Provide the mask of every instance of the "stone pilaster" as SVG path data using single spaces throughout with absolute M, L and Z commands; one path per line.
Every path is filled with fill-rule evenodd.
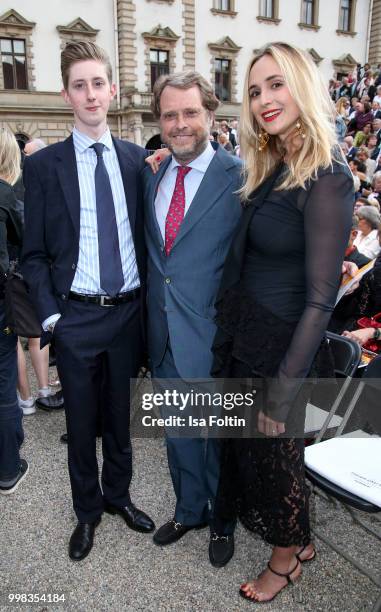
M 136 6 L 134 0 L 117 0 L 117 11 L 119 51 L 119 69 L 120 87 L 121 97 L 127 91 L 136 88 L 137 78 L 137 60 L 136 37 Z
M 195 0 L 183 0 L 183 18 L 184 22 L 183 29 L 183 44 L 184 50 L 183 54 L 184 62 L 184 70 L 195 70 Z
M 370 41 L 369 48 L 368 60 L 371 65 L 375 67 L 377 64 L 381 63 L 381 0 L 374 0 L 371 21 Z

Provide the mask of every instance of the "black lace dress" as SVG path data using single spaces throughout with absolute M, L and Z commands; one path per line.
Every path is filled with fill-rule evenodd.
M 257 403 L 271 418 L 286 423 L 286 434 L 290 423 L 304 424 L 304 412 L 309 390 L 300 382 L 311 374 L 311 368 L 320 375 L 327 376 L 329 363 L 322 340 L 334 306 L 341 272 L 341 266 L 350 231 L 354 199 L 352 176 L 346 166 L 334 162 L 333 167 L 319 171 L 317 180 L 310 181 L 306 188 L 277 191 L 275 181 L 262 199 L 256 192 L 245 210 L 225 265 L 225 271 L 216 307 L 218 328 L 213 347 L 214 357 L 213 376 L 228 378 L 262 377 L 269 381 Z M 269 544 L 277 546 L 306 545 L 310 539 L 307 490 L 304 477 L 304 439 L 295 436 L 274 438 L 258 437 L 223 440 L 220 482 L 215 506 L 216 524 L 234 519 L 237 515 L 248 529 L 259 532 Z M 278 172 L 277 183 L 287 169 L 284 165 Z

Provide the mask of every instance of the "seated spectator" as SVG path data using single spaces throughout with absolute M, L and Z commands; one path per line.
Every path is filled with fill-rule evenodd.
M 24 435 L 22 425 L 22 412 L 18 404 L 16 392 L 17 378 L 17 337 L 12 333 L 6 333 L 4 298 L 5 276 L 8 270 L 9 264 L 8 243 L 21 247 L 21 221 L 17 212 L 17 205 L 16 196 L 12 187 L 16 182 L 20 173 L 20 150 L 14 135 L 7 129 L 1 127 L 0 132 L 0 494 L 9 495 L 15 491 L 28 472 L 28 464 L 25 459 L 21 459 L 19 451 L 23 441 Z
M 381 118 L 381 107 L 379 102 L 374 99 L 371 104 L 372 112 L 374 118 Z
M 348 127 L 348 134 L 354 134 L 358 131 L 362 131 L 364 127 L 367 123 L 372 123 L 373 117 L 370 104 L 367 102 L 356 102 L 356 112 L 354 118 L 349 122 Z
M 365 164 L 366 168 L 366 173 L 367 181 L 371 184 L 373 177 L 377 165 L 375 160 L 370 159 L 370 155 L 368 149 L 364 146 L 360 146 L 357 152 L 357 159 Z
M 380 251 L 380 248 L 378 232 L 381 219 L 380 214 L 374 207 L 368 206 L 362 206 L 357 212 L 357 216 L 359 220 L 358 225 L 358 234 L 353 243 L 357 248 L 360 253 L 371 259 L 376 258 Z
M 354 214 L 352 221 L 352 227 L 349 239 L 347 248 L 345 252 L 344 259 L 346 261 L 350 261 L 356 264 L 359 269 L 368 263 L 370 259 L 358 251 L 357 247 L 353 245 L 358 233 L 358 217 Z
M 341 84 L 337 92 L 338 100 L 339 102 L 340 98 L 345 97 L 350 98 L 353 92 L 354 86 L 353 88 L 353 83 L 350 83 L 348 78 L 349 77 L 346 76 L 342 77 L 342 79 Z
M 356 158 L 349 161 L 349 166 L 354 176 L 358 178 L 360 182 L 360 191 L 359 195 L 362 195 L 362 190 L 370 190 L 371 186 L 368 180 L 366 175 L 367 169 L 365 164 Z
M 232 130 L 229 126 L 227 121 L 221 121 L 220 126 L 220 132 L 221 132 L 227 135 L 230 142 L 233 150 L 237 145 L 237 143 L 234 134 L 233 135 Z
M 221 146 L 230 154 L 234 154 L 234 150 L 232 145 L 227 134 L 222 132 L 218 135 L 218 141 Z
M 353 118 L 354 119 L 356 111 L 356 105 L 359 100 L 358 97 L 354 96 L 352 96 L 350 101 L 350 105 L 348 118 L 350 122 Z
M 367 138 L 365 142 L 365 146 L 368 148 L 370 159 L 376 161 L 378 157 L 380 150 L 380 149 L 377 145 L 377 137 L 376 135 L 372 133 Z
M 380 203 L 381 197 L 381 171 L 376 171 L 373 176 L 372 184 L 368 188 L 364 188 L 362 194 L 362 196 L 367 198 L 369 197 L 376 198 Z
M 362 146 L 365 142 L 368 136 L 371 134 L 372 130 L 372 123 L 367 123 L 363 128 L 362 130 L 357 132 L 354 138 L 353 146 L 358 147 Z
M 347 159 L 348 162 L 352 160 L 356 157 L 357 151 L 357 147 L 356 149 L 353 145 L 354 138 L 350 135 L 346 135 L 344 139 L 344 141 L 347 145 L 348 148 Z
M 380 147 L 381 143 L 381 119 L 374 119 L 372 124 L 373 134 L 376 136 L 377 140 L 377 147 Z
M 374 98 L 373 99 L 373 103 L 377 103 L 379 106 L 380 109 L 381 105 L 381 85 L 378 85 L 376 88 L 376 94 Z M 379 76 L 378 79 L 380 78 Z
M 328 329 L 333 332 L 341 334 L 344 330 L 351 331 L 358 329 L 358 319 L 365 317 L 371 317 L 381 311 L 381 253 L 375 261 L 373 268 L 368 271 L 361 279 L 357 288 L 353 291 L 343 296 L 335 307 Z M 381 234 L 379 231 L 377 239 L 381 240 Z
M 357 198 L 356 199 L 354 209 L 354 213 L 356 216 L 358 211 L 362 206 L 367 205 L 368 205 L 368 201 L 366 197 L 361 196 Z

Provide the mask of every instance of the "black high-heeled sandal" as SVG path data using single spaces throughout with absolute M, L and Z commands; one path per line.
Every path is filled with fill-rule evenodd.
M 308 546 L 303 546 L 299 551 L 298 553 L 295 553 L 296 558 L 301 562 L 299 563 L 304 563 L 314 561 L 316 557 L 316 550 L 314 547 L 312 556 L 309 557 L 304 559 L 301 559 L 300 556 L 307 547 Z
M 247 595 L 246 591 L 241 588 L 239 591 L 240 596 L 249 601 L 253 603 L 267 603 L 273 601 L 283 589 L 289 586 L 294 584 L 301 574 L 299 574 L 294 580 L 290 577 L 296 570 L 301 563 L 299 559 L 296 559 L 296 564 L 294 568 L 290 572 L 286 573 L 282 573 L 275 571 L 271 566 L 269 561 L 267 566 L 270 571 L 274 574 L 282 578 L 286 578 L 287 582 L 274 596 L 269 599 L 261 600 L 256 599 L 254 592 L 254 596 Z

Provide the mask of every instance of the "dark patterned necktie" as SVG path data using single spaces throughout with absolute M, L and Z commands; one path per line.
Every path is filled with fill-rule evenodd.
M 98 236 L 99 262 L 100 284 L 101 288 L 110 296 L 114 296 L 118 294 L 124 283 L 124 278 L 120 254 L 118 233 L 115 213 L 115 209 L 109 177 L 103 158 L 104 143 L 96 143 L 91 146 L 95 151 L 97 156 L 97 165 L 95 169 L 95 184 Z
M 175 186 L 165 222 L 165 251 L 167 256 L 169 255 L 184 217 L 185 211 L 185 197 L 184 178 L 190 171 L 192 167 L 184 166 L 178 166 Z

